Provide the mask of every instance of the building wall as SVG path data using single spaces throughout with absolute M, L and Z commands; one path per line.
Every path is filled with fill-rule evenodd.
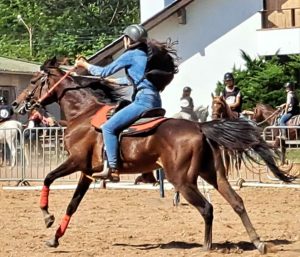
M 187 25 L 178 24 L 176 13 L 171 17 L 153 29 L 149 33 L 150 37 L 156 38 L 160 40 L 165 40 L 168 36 L 174 40 L 178 40 L 179 44 L 177 45 L 178 53 L 181 58 L 179 72 L 173 81 L 165 90 L 162 94 L 163 102 L 163 106 L 167 111 L 167 115 L 171 116 L 180 110 L 179 101 L 184 85 L 192 87 L 192 96 L 196 105 L 209 105 L 211 102 L 211 93 L 215 90 L 217 82 L 223 80 L 224 73 L 231 70 L 234 66 L 239 67 L 243 67 L 244 63 L 240 56 L 240 49 L 244 50 L 253 57 L 256 55 L 256 30 L 261 28 L 261 19 L 259 11 L 263 8 L 263 1 L 259 0 L 244 1 L 238 0 L 198 0 L 193 2 L 186 7 L 187 19 Z

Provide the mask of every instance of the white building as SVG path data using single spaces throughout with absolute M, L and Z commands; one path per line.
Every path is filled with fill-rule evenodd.
M 179 72 L 171 83 L 162 94 L 163 106 L 167 111 L 167 117 L 179 111 L 179 100 L 184 86 L 189 86 L 193 89 L 192 94 L 196 106 L 201 104 L 209 105 L 211 101 L 211 93 L 215 90 L 217 82 L 223 80 L 224 73 L 232 70 L 233 66 L 238 67 L 243 67 L 244 63 L 240 55 L 241 49 L 254 58 L 259 55 L 274 55 L 279 49 L 279 54 L 291 54 L 300 53 L 300 0 L 253 0 L 249 1 L 241 0 L 179 0 L 175 1 L 169 0 L 140 0 L 141 14 L 142 23 L 148 31 L 150 37 L 164 41 L 169 37 L 173 40 L 178 40 L 178 54 L 181 58 Z M 114 42 L 94 55 L 89 59 L 93 63 L 104 64 L 117 57 L 122 47 L 122 40 L 118 39 Z

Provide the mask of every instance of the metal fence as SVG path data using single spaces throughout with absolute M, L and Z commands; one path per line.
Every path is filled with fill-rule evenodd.
M 46 175 L 60 165 L 67 157 L 67 153 L 65 150 L 63 140 L 65 131 L 65 127 L 48 127 L 46 128 L 36 128 L 26 129 L 22 131 L 17 129 L 0 129 L 0 181 L 14 181 L 18 183 L 23 182 L 43 181 Z M 253 162 L 241 163 L 241 166 L 236 156 L 232 155 L 230 158 L 230 167 L 228 171 L 228 178 L 231 183 L 239 185 L 244 182 L 272 182 L 277 181 L 264 165 L 259 165 Z M 270 126 L 265 128 L 263 132 L 263 136 L 267 142 L 274 143 L 276 139 L 276 134 L 280 128 L 285 128 L 296 130 L 292 137 L 290 132 L 287 133 L 286 145 L 290 149 L 299 149 L 300 145 L 300 126 L 278 127 L 274 127 Z M 74 182 L 78 180 L 80 174 L 79 172 L 60 179 L 62 181 Z M 125 180 L 134 180 L 137 175 L 125 175 L 121 177 Z M 254 154 L 252 158 L 258 158 Z

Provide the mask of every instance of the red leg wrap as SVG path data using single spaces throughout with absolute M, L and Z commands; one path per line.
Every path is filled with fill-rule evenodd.
M 40 207 L 43 208 L 48 207 L 48 201 L 49 191 L 50 191 L 49 187 L 45 186 L 44 185 L 41 192 L 40 201 Z
M 64 234 L 68 226 L 71 216 L 65 215 L 62 220 L 60 225 L 56 232 L 56 233 L 55 237 L 58 238 L 62 237 Z

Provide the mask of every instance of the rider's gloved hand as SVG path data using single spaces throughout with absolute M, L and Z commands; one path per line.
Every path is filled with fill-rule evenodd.
M 86 58 L 80 58 L 82 57 L 78 58 L 75 60 L 75 65 L 74 65 L 76 68 L 81 67 L 87 69 L 88 69 L 89 63 L 84 59 Z

